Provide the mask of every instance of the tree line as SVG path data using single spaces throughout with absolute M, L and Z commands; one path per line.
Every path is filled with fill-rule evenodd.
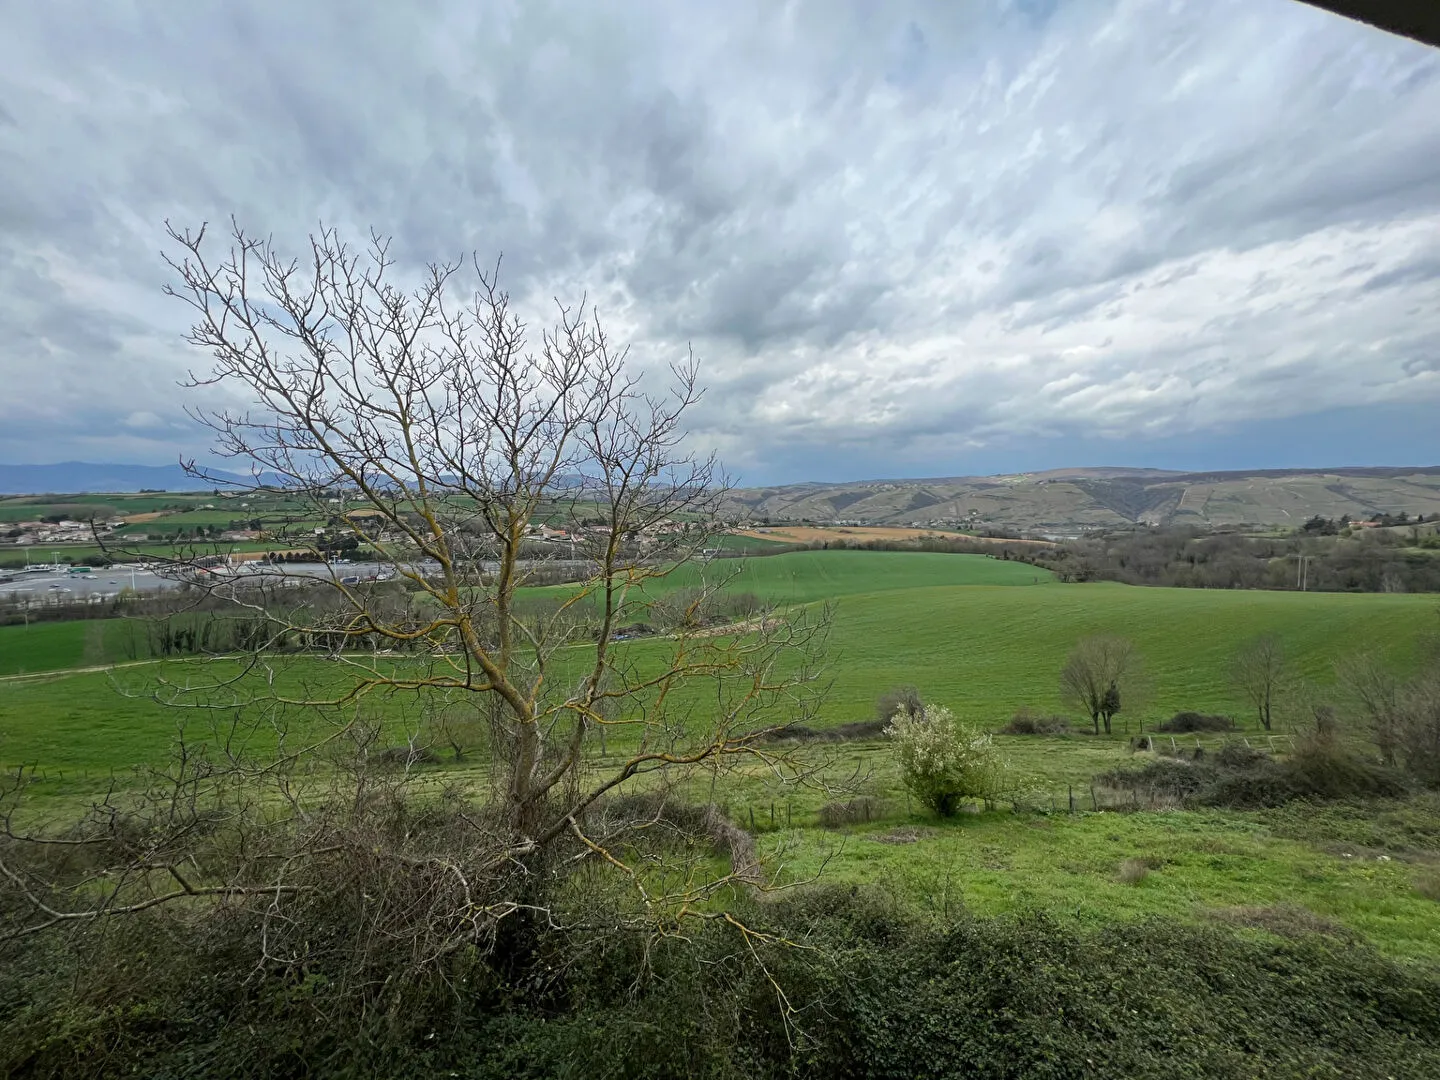
M 1291 536 L 1258 536 L 1235 533 L 1214 533 L 1188 527 L 1095 534 L 1032 554 L 1033 561 L 1056 572 L 1062 581 L 1112 580 L 1130 584 L 1199 588 L 1304 589 L 1314 591 L 1389 592 L 1440 592 L 1440 561 L 1426 550 L 1433 538 L 1376 528 L 1331 535 L 1307 528 Z

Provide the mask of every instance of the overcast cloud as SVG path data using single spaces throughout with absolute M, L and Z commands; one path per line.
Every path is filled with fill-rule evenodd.
M 1204 466 L 1437 462 L 1431 417 L 1440 389 L 1440 52 L 1286 0 L 1014 0 L 990 3 L 442 3 L 67 3 L 7 4 L 0 73 L 0 461 L 168 461 L 207 445 L 185 418 L 177 378 L 208 361 L 184 346 L 185 307 L 164 297 L 163 223 L 226 219 L 298 244 L 318 221 L 393 234 L 402 261 L 504 251 L 510 288 L 529 305 L 586 291 L 641 365 L 677 358 L 693 342 L 710 388 L 693 430 L 748 482 L 951 474 L 1099 463 Z

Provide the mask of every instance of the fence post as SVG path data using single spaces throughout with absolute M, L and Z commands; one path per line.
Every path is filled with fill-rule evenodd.
M 1075 811 L 1075 799 L 1073 789 L 1073 785 L 1070 785 L 1068 790 L 1069 798 L 1069 811 L 1072 815 Z
M 753 834 L 756 830 L 753 805 L 749 807 L 749 813 L 750 829 Z
M 1096 794 L 1095 787 L 1092 781 L 1090 785 L 1090 791 L 1092 798 L 1092 810 L 1098 812 L 1098 800 Z

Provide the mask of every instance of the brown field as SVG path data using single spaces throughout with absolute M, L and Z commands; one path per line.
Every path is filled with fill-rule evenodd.
M 833 540 L 874 541 L 898 541 L 917 540 L 925 537 L 956 538 L 964 534 L 938 530 L 903 527 L 868 526 L 842 527 L 790 526 L 751 530 L 737 530 L 735 534 L 754 538 L 799 543 Z M 1033 544 L 1050 547 L 1048 541 L 1020 540 L 1006 540 L 966 536 L 966 538 L 984 542 Z
M 122 518 L 125 522 L 131 524 L 149 522 L 165 516 L 164 512 L 156 511 L 158 512 L 149 512 L 126 515 Z

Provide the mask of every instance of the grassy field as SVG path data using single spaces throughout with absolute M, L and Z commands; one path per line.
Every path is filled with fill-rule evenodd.
M 915 684 L 924 696 L 984 725 L 999 727 L 1022 705 L 1047 712 L 1059 711 L 1058 673 L 1067 652 L 1080 637 L 1095 632 L 1121 633 L 1133 638 L 1145 663 L 1146 700 L 1132 703 L 1116 718 L 1118 735 L 1185 709 L 1228 712 L 1254 726 L 1228 679 L 1235 642 L 1264 631 L 1279 634 L 1302 673 L 1324 685 L 1338 656 L 1362 647 L 1377 650 L 1398 668 L 1411 662 L 1418 642 L 1435 621 L 1433 599 L 1421 596 L 1242 592 L 1138 588 L 1112 584 L 1059 585 L 1027 566 L 978 556 L 822 551 L 713 563 L 709 568 L 689 567 L 663 581 L 668 589 L 692 586 L 701 572 L 735 574 L 729 587 L 792 605 L 831 599 L 835 610 L 828 651 L 831 690 L 823 705 L 822 724 L 871 719 L 877 695 L 894 685 Z M 104 672 L 0 681 L 0 763 L 45 762 L 105 771 L 163 754 L 174 726 L 175 712 L 146 701 L 124 699 L 129 733 L 124 747 L 85 738 L 86 716 L 111 712 L 121 701 Z M 145 654 L 130 643 L 138 629 L 126 619 L 0 627 L 0 675 L 127 661 Z M 641 641 L 628 647 L 640 664 L 667 647 L 663 642 Z M 300 669 L 330 670 L 323 662 L 304 660 Z
M 117 663 L 148 656 L 145 625 L 123 618 L 100 620 L 81 620 L 0 627 L 0 676 L 50 671 Z
M 770 604 L 794 605 L 861 595 L 964 586 L 1008 586 L 1045 584 L 1054 580 L 1050 572 L 1024 564 L 980 556 L 906 552 L 831 551 L 804 551 L 757 558 L 715 560 L 705 564 L 688 563 L 651 587 L 651 592 L 693 587 L 703 582 L 722 583 L 730 592 L 751 592 Z
M 860 778 L 862 791 L 877 801 L 879 818 L 845 834 L 818 827 L 826 792 L 788 790 L 760 769 L 730 778 L 715 796 L 739 824 L 757 831 L 771 871 L 799 880 L 823 868 L 829 879 L 890 886 L 925 909 L 991 912 L 1038 909 L 1086 924 L 1160 914 L 1184 920 L 1221 919 L 1262 928 L 1301 910 L 1372 941 L 1391 955 L 1440 963 L 1440 906 L 1417 891 L 1416 882 L 1440 865 L 1440 804 L 1426 796 L 1384 808 L 1262 812 L 1090 813 L 1090 778 L 1135 760 L 1124 734 L 1183 709 L 1232 713 L 1252 735 L 1256 726 L 1228 681 L 1235 644 L 1262 631 L 1279 634 L 1300 673 L 1324 687 L 1338 657 L 1360 648 L 1374 650 L 1399 671 L 1415 663 L 1418 645 L 1436 624 L 1434 597 L 1150 589 L 1111 584 L 1061 585 L 1028 566 L 977 556 L 821 551 L 713 563 L 674 574 L 655 592 L 694 585 L 700 574 L 734 573 L 730 587 L 784 604 L 834 603 L 829 659 L 830 692 L 821 712 L 821 725 L 873 718 L 876 695 L 897 684 L 915 684 L 924 696 L 988 727 L 1000 727 L 1019 706 L 1058 712 L 1058 672 L 1068 650 L 1085 634 L 1110 631 L 1131 637 L 1145 662 L 1146 693 L 1121 711 L 1114 738 L 996 736 L 1011 765 L 1036 781 L 1038 813 L 1001 809 L 942 823 L 927 818 L 905 796 L 888 743 L 818 746 L 809 753 L 830 757 L 827 775 Z M 0 765 L 35 764 L 43 771 L 37 794 L 54 806 L 68 805 L 139 763 L 163 761 L 182 722 L 203 733 L 213 719 L 223 728 L 234 710 L 184 714 L 151 698 L 159 674 L 178 684 L 218 672 L 168 661 L 97 672 L 0 679 Z M 121 625 L 96 622 L 0 628 L 0 670 L 75 665 L 124 652 Z M 339 685 L 342 666 L 302 658 L 281 679 Z M 414 698 L 399 695 L 366 706 L 398 727 L 413 720 Z M 477 762 L 432 766 L 434 782 L 487 783 Z M 649 639 L 625 646 L 642 669 L 666 643 Z M 1136 884 L 1119 880 L 1119 866 L 1131 858 L 1150 868 Z M 263 727 L 248 735 L 262 750 L 275 735 Z M 1066 813 L 1073 790 L 1078 813 Z
M 1297 908 L 1368 938 L 1391 956 L 1440 962 L 1440 907 L 1415 889 L 1415 879 L 1429 864 L 1429 853 L 1388 853 L 1343 843 L 1328 848 L 1288 837 L 1271 815 L 1225 812 L 1083 813 L 1020 816 L 1001 811 L 968 816 L 943 825 L 905 814 L 846 835 L 799 827 L 764 834 L 761 844 L 768 860 L 799 881 L 823 871 L 828 880 L 886 886 L 932 912 L 954 914 L 963 908 L 984 915 L 1042 909 L 1090 926 L 1159 916 L 1180 921 L 1222 919 L 1244 926 L 1305 926 L 1292 912 Z M 1140 861 L 1150 871 L 1135 883 L 1124 880 L 1118 871 L 1126 860 Z M 1429 804 L 1432 821 L 1440 809 Z

